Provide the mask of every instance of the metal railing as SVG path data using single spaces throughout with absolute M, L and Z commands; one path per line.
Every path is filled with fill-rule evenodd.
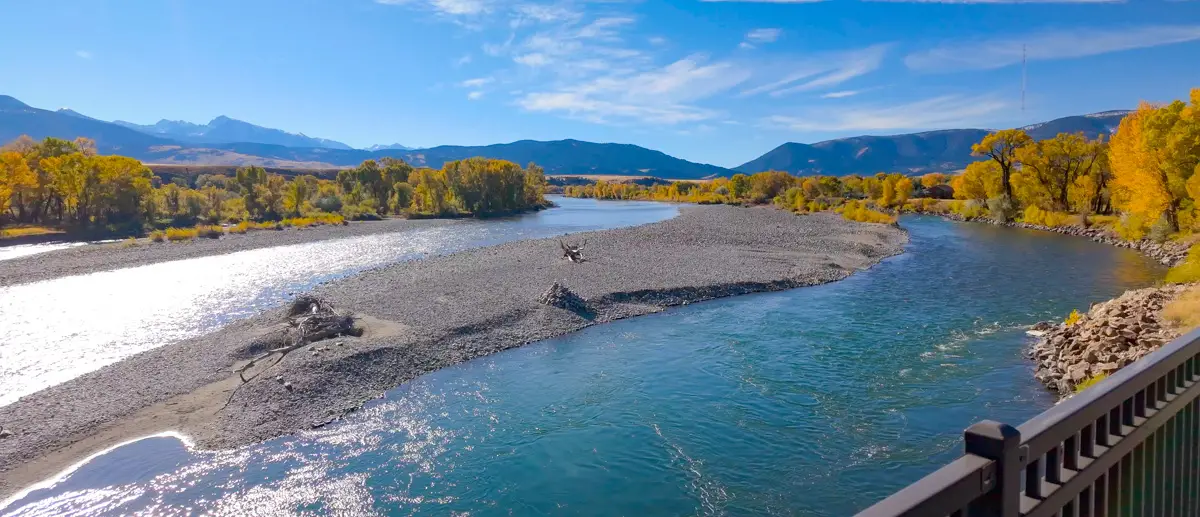
M 1200 328 L 1160 348 L 1091 387 L 1015 428 L 988 420 L 973 425 L 964 432 L 965 455 L 857 515 L 861 517 L 926 516 L 974 517 L 979 516 L 1061 516 L 1067 517 L 1152 516 L 1200 517 L 1200 381 Z

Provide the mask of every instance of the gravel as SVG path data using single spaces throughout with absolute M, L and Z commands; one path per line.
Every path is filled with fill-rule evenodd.
M 572 235 L 571 245 L 586 240 L 582 264 L 564 260 L 558 239 L 520 241 L 381 268 L 319 286 L 314 293 L 339 309 L 353 311 L 364 334 L 319 341 L 286 356 L 279 364 L 243 386 L 231 371 L 248 359 L 277 345 L 285 327 L 285 307 L 234 323 L 209 335 L 154 349 L 57 386 L 38 392 L 0 409 L 0 423 L 14 435 L 0 440 L 0 497 L 52 474 L 93 451 L 133 438 L 167 430 L 179 430 L 207 449 L 242 445 L 329 423 L 408 380 L 442 367 L 613 320 L 661 311 L 670 306 L 753 292 L 780 290 L 835 281 L 901 252 L 908 236 L 897 227 L 849 222 L 829 213 L 798 216 L 772 208 L 686 207 L 678 218 L 643 226 Z M 557 281 L 555 299 L 582 298 L 562 308 L 540 302 Z

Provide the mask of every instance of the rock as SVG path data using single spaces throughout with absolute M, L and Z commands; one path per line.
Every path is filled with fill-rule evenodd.
M 275 381 L 278 383 L 284 383 L 284 379 L 281 375 L 275 377 Z
M 0 439 L 11 437 L 14 434 L 9 430 L 4 428 L 0 428 Z
M 1072 326 L 1052 325 L 1026 353 L 1036 363 L 1035 378 L 1062 397 L 1071 396 L 1076 385 L 1095 375 L 1112 373 L 1134 362 L 1160 347 L 1178 335 L 1174 329 L 1161 325 L 1159 314 L 1166 302 L 1186 289 L 1180 286 L 1166 286 L 1129 291 L 1114 299 L 1094 305 Z
M 1055 327 L 1054 323 L 1047 321 L 1041 321 L 1036 323 L 1030 327 L 1030 330 L 1041 331 L 1048 331 Z
M 1081 363 L 1070 367 L 1067 371 L 1067 377 L 1074 382 L 1077 383 L 1087 379 L 1089 375 L 1089 365 Z
M 289 382 L 285 382 L 284 381 L 283 386 L 286 390 L 291 391 L 293 390 L 293 385 Z
M 336 343 L 336 346 L 340 346 L 338 347 L 344 346 L 344 342 L 340 342 L 340 341 Z

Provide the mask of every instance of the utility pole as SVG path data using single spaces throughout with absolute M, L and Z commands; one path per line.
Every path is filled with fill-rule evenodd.
M 1023 43 L 1022 50 L 1022 69 L 1021 102 L 1022 115 L 1025 111 L 1026 83 L 1027 83 L 1026 54 L 1026 47 Z

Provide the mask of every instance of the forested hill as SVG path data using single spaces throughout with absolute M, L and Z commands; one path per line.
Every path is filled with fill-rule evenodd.
M 862 136 L 831 140 L 812 144 L 786 143 L 759 157 L 736 168 L 737 171 L 749 173 L 767 170 L 778 170 L 800 175 L 825 174 L 841 175 L 854 173 L 867 174 L 883 171 L 916 173 L 950 171 L 961 169 L 978 158 L 971 156 L 971 146 L 991 131 L 983 129 L 952 129 L 946 130 L 886 136 Z M 1089 138 L 1113 132 L 1127 111 L 1110 111 L 1088 115 L 1066 117 L 1022 128 L 1033 138 L 1039 140 L 1051 138 L 1060 133 L 1083 133 Z

